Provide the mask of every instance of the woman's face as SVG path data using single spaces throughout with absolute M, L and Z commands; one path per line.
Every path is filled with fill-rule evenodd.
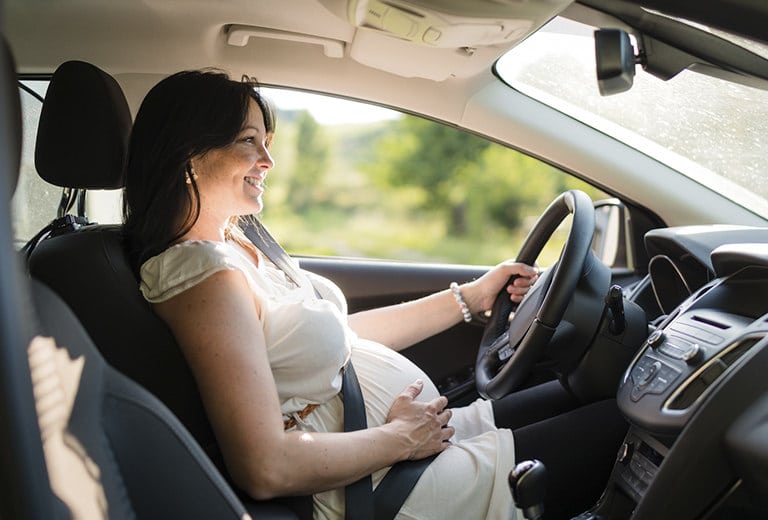
M 232 144 L 213 150 L 192 160 L 192 164 L 197 175 L 196 181 L 200 195 L 201 215 L 209 215 L 215 218 L 227 218 L 232 216 L 259 213 L 263 207 L 262 196 L 267 171 L 275 166 L 267 147 L 271 136 L 267 135 L 262 112 L 256 102 L 251 98 L 245 124 Z

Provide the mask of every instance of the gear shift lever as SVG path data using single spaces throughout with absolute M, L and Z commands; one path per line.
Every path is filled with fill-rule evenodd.
M 509 474 L 508 480 L 513 499 L 517 507 L 521 509 L 526 520 L 541 520 L 543 517 L 543 502 L 546 489 L 545 479 L 546 475 L 546 469 L 543 463 L 535 459 L 523 461 L 517 464 Z

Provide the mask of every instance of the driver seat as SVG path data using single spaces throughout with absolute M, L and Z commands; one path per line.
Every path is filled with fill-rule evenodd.
M 13 59 L 4 37 L 0 39 L 0 98 L 4 110 L 0 114 L 0 136 L 4 150 L 0 162 L 0 209 L 4 217 L 0 232 L 0 260 L 2 279 L 0 286 L 0 366 L 3 455 L 2 474 L 3 498 L 0 502 L 0 515 L 4 518 L 53 519 L 62 518 L 146 518 L 191 517 L 245 519 L 250 518 L 236 496 L 180 423 L 150 394 L 105 364 L 70 310 L 55 294 L 38 282 L 30 282 L 22 273 L 13 243 L 10 222 L 10 199 L 18 181 L 21 144 L 21 108 Z
M 120 518 L 219 518 L 246 519 L 250 517 L 228 484 L 177 419 L 151 394 L 106 364 L 69 308 L 48 287 L 33 281 L 32 296 L 39 322 L 28 349 L 30 368 L 50 482 L 54 491 L 75 516 Z
M 56 292 L 74 312 L 108 364 L 138 383 L 162 401 L 190 432 L 221 472 L 226 475 L 223 459 L 203 406 L 194 378 L 170 330 L 140 294 L 138 281 L 128 262 L 121 225 L 90 224 L 42 240 L 28 253 L 29 274 Z M 90 143 L 102 141 L 104 135 L 112 135 L 116 140 L 129 133 L 131 120 L 120 115 L 128 113 L 127 102 L 117 82 L 105 72 L 87 62 L 73 61 L 61 64 L 51 79 L 48 92 L 67 93 L 45 98 L 39 132 L 57 136 L 58 141 L 38 140 L 36 152 L 36 165 L 41 175 L 62 187 L 96 189 L 122 188 L 127 148 L 118 146 L 103 147 L 95 151 Z M 243 500 L 255 517 L 268 510 L 271 518 L 312 518 L 312 497 L 295 497 L 263 502 L 243 496 Z M 82 110 L 77 118 L 71 116 L 71 106 L 91 104 L 97 109 Z M 57 161 L 56 151 L 65 148 L 72 159 L 65 163 Z

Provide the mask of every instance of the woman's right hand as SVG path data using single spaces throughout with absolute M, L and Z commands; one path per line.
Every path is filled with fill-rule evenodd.
M 397 397 L 391 408 L 386 422 L 395 427 L 397 433 L 404 441 L 406 445 L 406 458 L 412 460 L 424 458 L 440 452 L 447 448 L 454 433 L 454 428 L 447 425 L 451 417 L 452 411 L 446 408 L 448 402 L 446 397 L 441 396 L 428 402 L 420 402 L 415 400 L 423 389 L 423 381 L 418 380 L 405 388 Z

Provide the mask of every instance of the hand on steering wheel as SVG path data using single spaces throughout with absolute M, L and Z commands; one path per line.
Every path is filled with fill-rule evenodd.
M 536 360 L 540 357 L 561 320 L 577 286 L 589 254 L 595 226 L 594 207 L 590 197 L 577 189 L 562 194 L 549 205 L 525 240 L 517 258 L 518 262 L 533 265 L 545 244 L 560 224 L 569 214 L 573 215 L 572 225 L 558 262 L 544 273 L 518 306 L 511 301 L 505 285 L 496 297 L 491 316 L 485 327 L 477 358 L 475 375 L 478 392 L 485 398 L 498 399 L 511 392 L 522 384 Z M 508 319 L 512 310 L 516 311 L 513 320 Z
M 515 305 L 520 303 L 530 289 L 538 279 L 538 268 L 510 260 L 499 264 L 479 278 L 462 286 L 462 292 L 471 311 L 476 314 L 492 308 L 497 298 L 506 293 L 506 297 Z

